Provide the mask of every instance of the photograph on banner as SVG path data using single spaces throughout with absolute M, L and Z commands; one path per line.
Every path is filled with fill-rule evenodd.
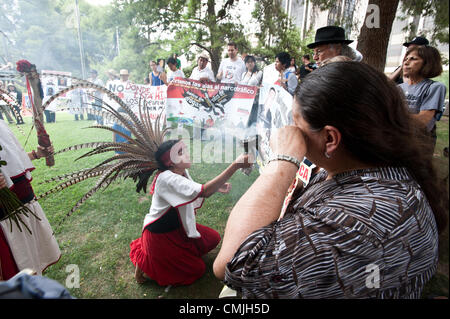
M 44 95 L 42 102 L 44 104 L 49 98 L 55 94 L 71 85 L 71 72 L 67 72 L 52 70 L 42 70 L 40 78 Z M 54 112 L 57 110 L 58 106 L 67 106 L 67 104 L 71 102 L 71 96 L 70 92 L 61 96 L 55 101 L 45 108 L 46 110 Z
M 141 84 L 137 84 L 130 81 L 113 80 L 106 83 L 106 88 L 117 95 L 127 105 L 132 109 L 137 116 L 139 116 L 139 103 L 148 109 L 149 115 L 151 120 L 155 120 L 157 116 L 165 111 L 167 96 L 167 86 L 163 85 L 159 86 L 152 86 Z M 106 96 L 103 96 L 104 102 L 117 109 L 120 107 L 117 103 Z
M 258 165 L 262 168 L 272 153 L 270 147 L 270 138 L 279 128 L 293 124 L 292 110 L 293 96 L 280 86 L 275 84 L 263 83 L 263 85 L 260 89 L 259 104 L 256 125 L 256 131 L 259 136 L 259 149 L 257 161 Z
M 239 85 L 228 83 L 216 83 L 212 82 L 204 83 L 194 80 L 182 78 L 175 78 L 169 85 L 167 91 L 167 101 L 166 114 L 168 122 L 178 123 L 205 128 L 217 127 L 232 129 L 246 129 L 253 103 L 258 87 L 254 86 Z

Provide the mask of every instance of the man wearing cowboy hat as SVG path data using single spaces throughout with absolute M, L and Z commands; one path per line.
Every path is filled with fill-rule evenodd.
M 124 82 L 128 82 L 129 78 L 129 73 L 127 69 L 121 69 L 119 73 L 120 79 L 120 81 Z
M 209 82 L 207 81 L 214 82 L 215 80 L 214 75 L 211 69 L 207 67 L 208 61 L 209 63 L 209 58 L 207 54 L 203 52 L 198 56 L 197 60 L 198 66 L 194 68 L 191 74 L 190 79 L 197 80 L 203 82 Z
M 345 32 L 343 28 L 336 26 L 328 26 L 317 29 L 315 37 L 315 42 L 307 45 L 308 48 L 313 49 L 314 53 L 313 58 L 317 62 L 319 66 L 326 60 L 330 59 L 336 56 L 342 55 L 347 56 L 353 60 L 358 61 L 362 60 L 362 55 L 348 46 L 348 45 L 354 41 L 346 39 Z
M 119 79 L 119 75 L 117 73 L 114 69 L 109 69 L 106 73 L 108 77 L 108 81 L 113 81 Z

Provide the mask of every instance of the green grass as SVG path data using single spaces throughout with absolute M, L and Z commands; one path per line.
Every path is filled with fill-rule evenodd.
M 192 285 L 183 287 L 172 287 L 168 293 L 154 282 L 150 281 L 140 286 L 134 281 L 134 268 L 129 258 L 129 243 L 141 235 L 142 223 L 151 203 L 151 195 L 136 192 L 132 179 L 110 185 L 105 191 L 100 191 L 85 203 L 58 227 L 64 216 L 71 208 L 95 183 L 95 179 L 86 181 L 39 201 L 54 229 L 62 254 L 60 261 L 48 269 L 44 275 L 65 285 L 66 279 L 69 274 L 66 270 L 66 265 L 77 264 L 80 270 L 80 288 L 69 289 L 70 293 L 77 298 L 156 298 L 162 295 L 166 298 L 217 298 L 223 286 L 212 274 L 212 264 L 219 248 L 217 248 L 204 257 L 207 267 L 206 275 Z M 223 235 L 228 214 L 235 203 L 256 178 L 255 172 L 249 177 L 237 171 L 231 179 L 232 189 L 229 194 L 215 194 L 206 200 L 197 217 L 197 222 L 215 229 Z M 56 123 L 46 124 L 46 129 L 56 150 L 79 143 L 108 140 L 112 139 L 110 132 L 96 129 L 82 129 L 94 123 L 86 121 L 74 121 L 71 115 L 57 112 Z M 100 155 L 97 159 L 86 158 L 75 162 L 75 158 L 85 153 L 87 149 L 55 155 L 55 167 L 46 167 L 44 159 L 33 162 L 37 169 L 33 173 L 33 187 L 36 194 L 41 194 L 58 183 L 38 184 L 45 179 L 91 166 L 99 162 Z M 228 164 L 193 164 L 190 172 L 194 180 L 203 184 L 220 173 Z M 21 126 L 25 136 L 20 133 L 16 126 L 10 126 L 23 146 L 30 128 L 30 118 L 25 118 L 26 124 Z M 36 135 L 34 130 L 24 150 L 29 151 L 36 148 Z
M 425 287 L 422 296 L 424 298 L 431 298 L 434 296 L 444 296 L 449 297 L 449 228 L 448 225 L 446 229 L 440 236 L 439 245 L 439 263 L 437 272 L 430 282 Z M 443 148 L 449 146 L 449 117 L 443 116 L 437 124 L 437 141 L 434 153 L 434 158 L 436 166 L 438 170 L 439 177 L 443 179 L 449 175 L 449 160 L 443 156 Z M 447 201 L 448 199 L 448 179 L 446 184 L 447 190 Z M 448 77 L 447 79 L 447 86 L 448 84 Z
M 67 276 L 66 267 L 71 264 L 78 265 L 80 272 L 80 288 L 69 289 L 70 293 L 76 298 L 157 298 L 162 295 L 166 298 L 217 298 L 222 288 L 222 283 L 213 276 L 212 264 L 220 246 L 204 257 L 206 264 L 206 274 L 191 286 L 173 287 L 167 292 L 153 281 L 149 281 L 139 286 L 134 279 L 134 268 L 129 258 L 129 244 L 141 234 L 143 219 L 150 206 L 151 196 L 147 194 L 137 194 L 132 180 L 126 180 L 112 185 L 104 191 L 97 193 L 59 227 L 58 226 L 65 215 L 78 200 L 86 192 L 95 184 L 95 180 L 89 180 L 39 201 L 54 229 L 62 252 L 60 261 L 48 269 L 44 275 L 65 285 Z M 216 194 L 207 199 L 197 215 L 197 221 L 218 231 L 223 234 L 228 214 L 239 198 L 258 176 L 254 171 L 249 178 L 239 171 L 230 179 L 233 186 L 230 194 Z M 110 132 L 94 129 L 82 129 L 94 123 L 86 121 L 74 121 L 72 115 L 57 112 L 55 123 L 45 125 L 56 150 L 79 143 L 112 139 Z M 87 150 L 57 154 L 54 167 L 46 167 L 44 159 L 33 162 L 37 169 L 33 172 L 33 186 L 36 194 L 41 194 L 58 183 L 38 184 L 48 178 L 77 170 L 98 163 L 98 159 L 83 159 L 79 161 L 73 161 Z M 423 298 L 435 295 L 448 297 L 448 229 L 441 237 L 439 271 L 425 288 Z M 438 139 L 435 155 L 436 163 L 439 167 L 441 176 L 448 176 L 448 159 L 442 157 L 442 148 L 448 145 L 448 117 L 443 117 L 438 124 Z M 190 173 L 195 181 L 203 183 L 220 173 L 228 164 L 193 164 Z M 36 136 L 34 130 L 24 150 L 29 151 L 36 148 Z M 10 126 L 23 146 L 26 139 L 18 130 L 16 126 Z M 29 118 L 25 118 L 26 125 L 20 126 L 27 136 L 31 126 Z

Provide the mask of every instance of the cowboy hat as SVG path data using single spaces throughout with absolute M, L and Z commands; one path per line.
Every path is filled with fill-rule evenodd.
M 317 46 L 324 44 L 333 43 L 340 43 L 349 44 L 353 42 L 353 40 L 349 40 L 345 38 L 345 31 L 343 28 L 336 26 L 328 26 L 317 29 L 315 37 L 315 42 L 307 45 L 308 48 L 312 49 Z
M 203 58 L 207 60 L 208 61 L 209 61 L 209 57 L 207 53 L 203 52 L 199 54 L 197 58 L 198 61 L 199 58 Z
M 118 76 L 117 72 L 113 69 L 109 69 L 106 73 L 112 75 L 116 77 L 118 77 Z

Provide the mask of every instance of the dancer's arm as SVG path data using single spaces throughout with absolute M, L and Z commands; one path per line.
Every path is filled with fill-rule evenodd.
M 201 197 L 207 198 L 219 190 L 228 180 L 239 168 L 245 168 L 249 167 L 253 164 L 249 162 L 249 155 L 243 154 L 237 158 L 234 162 L 227 167 L 223 172 L 213 179 L 204 184 L 203 191 Z

